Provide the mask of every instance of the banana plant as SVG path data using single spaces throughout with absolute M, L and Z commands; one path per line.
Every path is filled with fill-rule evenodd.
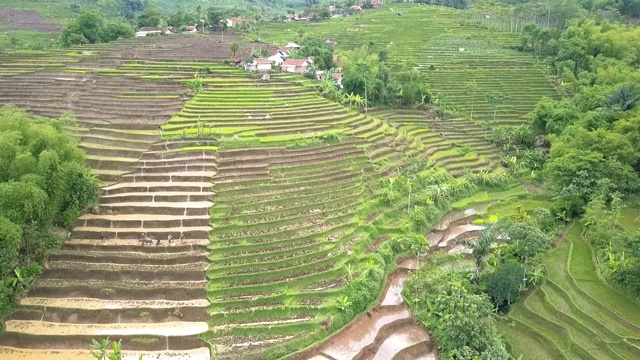
M 19 285 L 23 288 L 26 284 L 21 274 L 21 272 L 19 268 L 15 268 L 17 269 L 14 269 L 15 278 L 14 276 L 11 280 L 11 284 L 13 288 L 15 288 Z

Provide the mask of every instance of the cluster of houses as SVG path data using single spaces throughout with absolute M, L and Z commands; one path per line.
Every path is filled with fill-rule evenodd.
M 253 58 L 251 62 L 245 62 L 245 70 L 263 72 L 267 72 L 272 70 L 276 67 L 280 67 L 282 71 L 291 73 L 304 74 L 308 72 L 311 64 L 313 64 L 314 59 L 313 57 L 301 58 L 290 58 L 291 52 L 300 50 L 301 46 L 292 42 L 290 42 L 274 51 L 270 52 L 268 57 L 264 58 Z
M 198 32 L 197 25 L 187 26 L 179 28 L 175 27 L 141 27 L 135 34 L 136 37 L 142 37 L 152 35 L 165 35 L 179 33 L 189 34 Z M 225 25 L 228 27 L 235 27 L 246 19 L 242 17 L 232 17 L 232 18 L 221 20 L 220 23 Z
M 252 57 L 251 60 L 244 63 L 244 68 L 249 71 L 259 72 L 264 74 L 278 68 L 284 72 L 300 74 L 308 74 L 312 72 L 316 79 L 321 80 L 324 76 L 324 71 L 320 70 L 314 70 L 312 66 L 315 60 L 313 56 L 302 58 L 291 58 L 291 52 L 300 50 L 301 46 L 292 42 L 290 42 L 276 50 L 270 52 L 268 57 Z M 343 72 L 333 72 L 331 75 L 339 87 L 342 87 L 342 82 Z M 338 59 L 337 56 L 333 56 L 334 63 L 337 63 Z
M 191 33 L 197 33 L 198 31 L 196 26 L 186 26 L 181 30 L 175 27 L 141 27 L 135 34 L 136 37 L 141 37 L 155 35 L 165 35 L 179 33 L 179 32 L 188 34 Z
M 328 9 L 332 17 L 340 17 L 351 14 L 363 12 L 365 7 L 363 1 L 360 1 L 355 4 L 347 8 L 338 7 L 333 5 L 329 6 Z M 285 18 L 285 22 L 298 21 L 314 21 L 318 16 L 318 14 L 311 12 L 312 13 L 300 14 L 287 14 Z M 382 6 L 382 0 L 364 0 L 371 4 L 371 7 L 378 8 Z

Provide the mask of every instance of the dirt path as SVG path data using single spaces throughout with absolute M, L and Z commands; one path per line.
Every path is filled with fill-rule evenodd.
M 38 321 L 10 320 L 5 322 L 6 332 L 19 332 L 24 334 L 66 336 L 70 335 L 111 336 L 142 335 L 175 336 L 179 336 L 196 335 L 208 331 L 208 324 L 205 322 L 175 322 L 153 323 L 141 323 L 133 324 L 129 323 L 109 324 L 77 324 L 57 323 Z
M 108 300 L 85 298 L 48 298 L 28 297 L 21 300 L 20 304 L 23 306 L 38 306 L 71 309 L 84 309 L 88 310 L 109 309 L 144 308 L 163 309 L 170 309 L 182 307 L 207 307 L 210 303 L 204 299 L 198 299 L 182 301 L 154 300 Z
M 31 350 L 0 346 L 0 358 L 12 360 L 87 360 L 93 358 L 88 350 L 58 350 L 54 351 L 42 350 Z M 142 354 L 142 360 L 208 360 L 210 356 L 208 347 L 196 349 L 179 351 L 124 351 L 122 358 L 124 360 L 138 360 Z

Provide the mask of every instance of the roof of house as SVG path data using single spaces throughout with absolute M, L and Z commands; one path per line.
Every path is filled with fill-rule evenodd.
M 187 26 L 184 28 L 188 31 L 192 31 L 197 29 L 197 27 L 195 26 Z
M 142 27 L 137 31 L 141 32 L 145 32 L 162 31 L 166 31 L 170 29 L 168 28 L 167 28 L 149 27 Z
M 303 66 L 307 65 L 306 63 L 306 59 L 288 59 L 282 64 L 284 65 L 299 66 Z
M 235 17 L 228 19 L 229 20 L 233 23 L 237 23 L 241 22 L 245 20 L 243 17 Z
M 292 42 L 287 43 L 284 47 L 285 48 L 300 48 L 300 45 L 297 44 Z
M 253 61 L 257 64 L 271 64 L 272 62 L 272 61 L 266 58 L 257 58 Z
M 332 77 L 337 81 L 341 78 L 343 77 L 343 73 L 341 72 L 337 72 L 339 73 L 332 73 Z
M 287 14 L 287 15 L 286 17 L 290 19 L 295 19 L 296 17 L 296 15 L 294 14 Z

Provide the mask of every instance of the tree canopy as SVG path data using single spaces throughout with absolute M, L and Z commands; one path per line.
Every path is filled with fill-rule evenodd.
M 133 28 L 129 25 L 119 20 L 107 20 L 96 11 L 88 11 L 78 16 L 76 19 L 65 26 L 60 37 L 61 43 L 66 46 L 101 43 L 112 41 L 119 39 L 132 37 L 134 34 Z
M 90 206 L 96 203 L 99 194 L 97 178 L 91 174 L 85 166 L 84 154 L 79 148 L 74 138 L 64 131 L 62 120 L 32 119 L 25 112 L 12 107 L 0 108 L 0 166 L 3 170 L 0 174 L 0 254 L 0 317 L 6 314 L 13 297 L 21 289 L 11 283 L 10 274 L 20 272 L 23 279 L 27 282 L 36 277 L 41 269 L 39 264 L 47 250 L 56 246 L 58 240 L 50 236 L 50 229 L 54 226 L 69 228 L 75 220 Z

